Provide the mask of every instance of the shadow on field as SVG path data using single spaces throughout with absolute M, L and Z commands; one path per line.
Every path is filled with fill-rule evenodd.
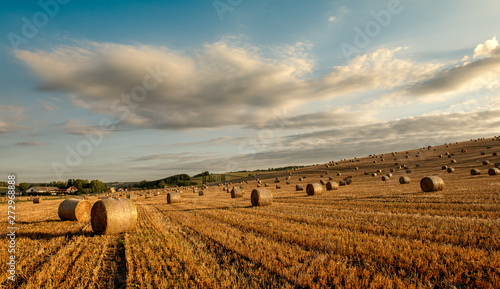
M 28 233 L 22 232 L 16 232 L 16 238 L 28 238 L 32 240 L 38 240 L 40 239 L 49 240 L 53 238 L 62 237 L 68 237 L 81 236 L 90 237 L 94 236 L 94 233 L 90 231 L 82 231 L 78 232 L 59 232 L 55 233 L 41 232 L 32 232 Z M 6 237 L 6 235 L 2 233 L 2 238 Z
M 56 223 L 63 222 L 59 219 L 55 219 L 51 220 L 47 220 L 33 221 L 27 222 L 29 221 L 17 221 L 16 224 L 23 224 L 28 225 L 33 224 L 50 223 Z
M 184 212 L 199 211 L 215 211 L 220 210 L 239 209 L 243 209 L 252 208 L 251 204 L 247 206 L 233 206 L 213 207 L 202 208 L 182 209 L 166 209 L 160 210 L 161 212 L 172 211 Z
M 372 200 L 377 201 L 387 199 L 402 199 L 411 196 L 422 196 L 423 192 L 409 192 L 411 193 L 390 194 L 376 195 L 372 196 L 358 197 L 355 196 L 351 197 L 342 197 L 338 196 L 326 197 L 330 200 L 335 201 L 345 201 L 368 200 Z M 314 199 L 314 196 L 307 196 L 301 195 L 303 196 L 273 196 L 273 200 L 300 199 Z

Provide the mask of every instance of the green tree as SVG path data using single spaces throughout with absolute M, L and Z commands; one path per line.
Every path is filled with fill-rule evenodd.
M 24 182 L 19 184 L 19 188 L 21 191 L 25 191 L 29 189 L 30 188 L 30 184 Z
M 107 190 L 107 186 L 102 182 L 98 180 L 92 180 L 90 183 L 90 191 L 94 193 L 99 193 L 103 192 Z

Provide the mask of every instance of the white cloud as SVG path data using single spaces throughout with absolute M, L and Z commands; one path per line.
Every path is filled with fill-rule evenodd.
M 338 17 L 336 16 L 330 16 L 328 20 L 330 23 L 333 23 L 338 21 Z
M 496 36 L 491 39 L 484 42 L 486 43 L 479 44 L 475 49 L 474 52 L 474 58 L 487 57 L 492 56 L 495 51 L 499 46 L 499 44 Z
M 341 6 L 338 10 L 336 14 L 337 15 L 331 15 L 328 19 L 328 21 L 330 25 L 334 23 L 340 23 L 343 19 L 350 11 L 350 9 L 346 6 Z

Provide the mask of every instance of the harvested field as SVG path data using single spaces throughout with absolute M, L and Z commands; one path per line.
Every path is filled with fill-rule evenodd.
M 500 159 L 480 154 L 488 146 L 500 151 L 500 142 L 488 139 L 434 147 L 438 150 L 419 149 L 395 154 L 396 161 L 375 162 L 372 157 L 357 158 L 359 162 L 344 161 L 326 168 L 324 164 L 293 171 L 289 184 L 281 183 L 281 189 L 267 188 L 273 195 L 272 205 L 252 207 L 249 193 L 234 199 L 219 186 L 208 186 L 202 199 L 186 189 L 181 193 L 182 202 L 168 204 L 164 195 L 137 199 L 138 221 L 135 231 L 116 235 L 94 235 L 89 222 L 60 221 L 56 210 L 63 200 L 45 200 L 40 205 L 25 201 L 16 205 L 18 232 L 16 242 L 17 282 L 8 282 L 5 270 L 0 273 L 0 284 L 5 288 L 169 288 L 323 288 L 327 287 L 372 288 L 500 288 L 500 176 L 484 174 L 471 175 L 471 169 L 484 169 L 482 162 L 487 159 L 494 163 Z M 295 191 L 296 184 L 319 183 L 326 171 L 336 182 L 340 182 L 344 175 L 352 176 L 352 184 L 340 187 L 336 190 L 324 190 L 321 195 L 308 196 L 304 191 Z M 420 187 L 420 179 L 433 175 L 438 176 L 446 183 L 443 191 L 424 193 Z M 284 179 L 290 172 L 259 173 L 257 177 L 265 183 L 271 183 L 277 177 Z M 438 155 L 455 152 L 455 172 L 451 174 L 440 168 L 451 161 Z M 387 172 L 394 168 L 393 177 L 385 181 L 363 173 Z M 401 185 L 398 178 L 408 175 L 404 166 L 412 168 L 411 183 Z M 256 188 L 256 181 L 244 178 L 250 182 L 240 184 L 247 193 Z M 6 217 L 2 225 L 2 246 L 6 247 Z M 8 260 L 7 250 L 1 250 L 1 259 Z M 6 203 L 1 203 L 2 210 L 6 210 Z M 94 203 L 98 198 L 91 198 L 89 202 Z M 298 178 L 306 176 L 301 183 Z

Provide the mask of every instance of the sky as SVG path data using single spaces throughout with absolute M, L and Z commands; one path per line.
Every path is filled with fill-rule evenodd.
M 311 1 L 296 0 L 112 1 L 42 0 L 38 1 L 2 1 L 0 35 L 0 175 L 16 174 L 18 182 L 47 182 L 72 178 L 126 181 L 154 180 L 181 173 L 195 174 L 205 171 L 216 173 L 322 163 L 352 157 L 416 148 L 481 137 L 500 135 L 500 48 L 498 44 L 500 2 L 492 0 L 466 1 L 363 0 Z

